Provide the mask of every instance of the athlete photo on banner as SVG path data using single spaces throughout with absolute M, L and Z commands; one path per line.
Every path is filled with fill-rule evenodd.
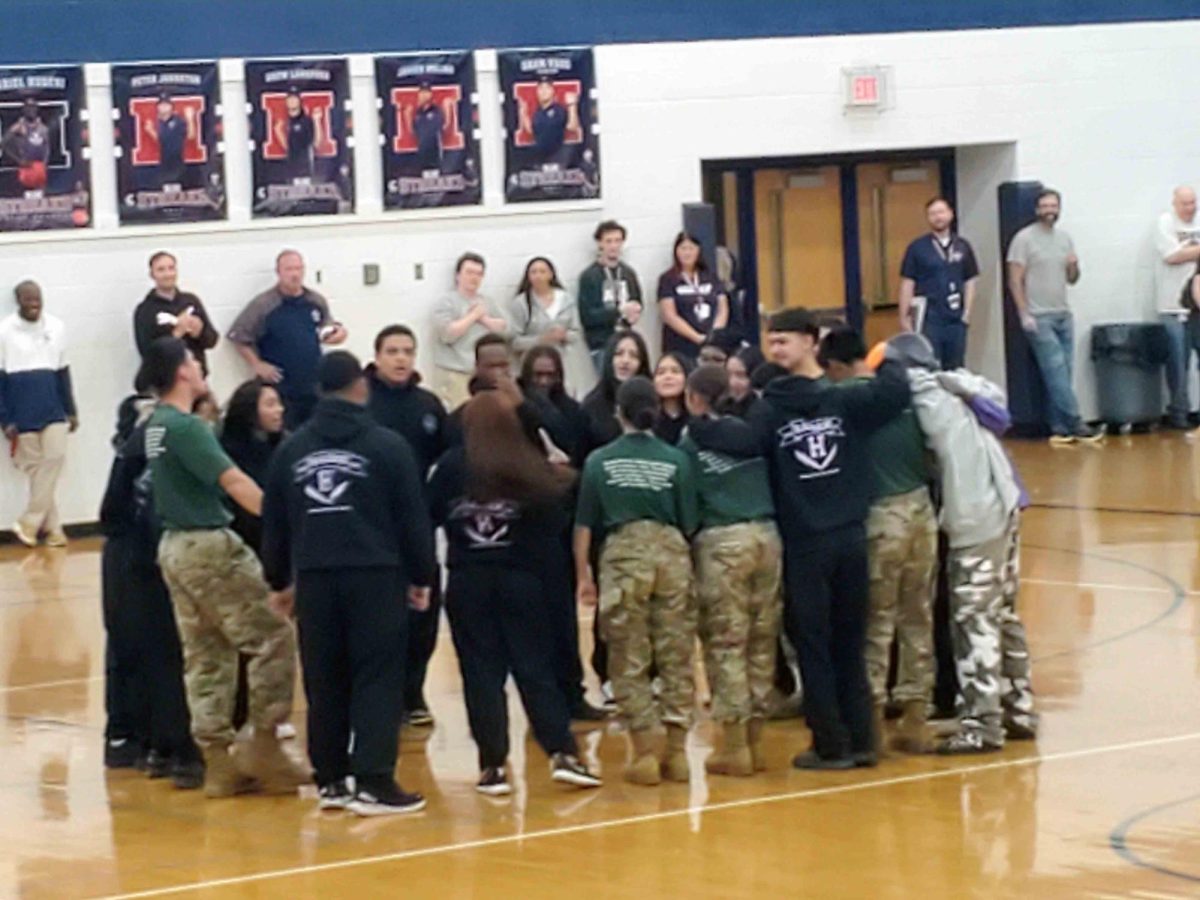
M 599 197 L 600 192 L 598 123 L 593 55 L 590 47 L 499 51 L 498 56 L 505 135 L 506 167 L 505 195 L 508 202 Z
M 380 116 L 385 210 L 477 204 L 481 202 L 477 92 L 472 52 L 376 57 L 376 78 Z
M 82 67 L 48 68 L 0 68 L 0 232 L 85 227 L 91 225 L 91 211 L 88 120 Z
M 250 128 L 253 180 L 253 216 L 264 217 L 346 213 L 354 212 L 352 123 L 347 59 L 342 58 L 253 61 L 246 62 L 246 85 Z
M 224 171 L 219 78 L 216 61 L 199 63 L 115 65 L 111 69 L 119 215 L 122 224 L 184 222 L 223 219 L 226 214 L 226 189 Z

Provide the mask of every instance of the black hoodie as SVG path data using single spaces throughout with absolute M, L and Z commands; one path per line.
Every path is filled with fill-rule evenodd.
M 263 503 L 263 566 L 268 581 L 275 590 L 291 584 L 294 571 L 384 567 L 400 568 L 409 584 L 431 586 L 436 562 L 432 528 L 423 495 L 422 481 L 414 455 L 406 441 L 373 421 L 366 408 L 334 397 L 321 399 L 312 418 L 280 447 L 270 465 Z
M 889 362 L 880 367 L 876 379 L 835 386 L 823 379 L 789 376 L 774 379 L 766 388 L 762 402 L 756 405 L 750 415 L 770 464 L 778 521 L 785 540 L 796 541 L 812 534 L 863 523 L 868 515 L 873 482 L 867 450 L 868 434 L 896 416 L 907 406 L 910 394 L 903 367 Z
M 434 464 L 448 446 L 446 427 L 447 414 L 442 402 L 431 392 L 420 386 L 420 375 L 414 372 L 404 385 L 390 385 L 379 376 L 373 363 L 366 367 L 370 388 L 369 410 L 375 421 L 406 439 L 415 455 L 422 479 L 426 478 Z

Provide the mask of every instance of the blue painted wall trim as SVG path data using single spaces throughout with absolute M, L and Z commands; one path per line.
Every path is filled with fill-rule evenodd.
M 4 36 L 3 63 L 115 61 L 437 49 L 697 40 L 1061 25 L 1200 18 L 1200 4 L 1193 0 L 920 0 L 884 0 L 855 4 L 837 0 L 563 0 L 193 0 L 0 0 Z

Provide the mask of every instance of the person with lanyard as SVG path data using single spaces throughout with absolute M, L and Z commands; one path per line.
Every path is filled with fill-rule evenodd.
M 219 337 L 202 302 L 196 295 L 178 289 L 178 270 L 176 256 L 166 251 L 158 251 L 149 258 L 149 273 L 154 285 L 134 310 L 133 321 L 135 341 L 140 357 L 144 355 L 150 343 L 158 337 L 171 336 L 182 339 L 199 363 L 204 374 L 208 375 L 206 352 L 216 347 Z
M 413 450 L 423 486 L 436 461 L 448 446 L 447 412 L 437 396 L 422 386 L 422 377 L 416 370 L 417 342 L 415 333 L 405 325 L 388 325 L 376 335 L 374 361 L 365 369 L 370 391 L 368 409 L 375 421 L 404 438 Z M 419 728 L 433 727 L 434 719 L 424 695 L 424 686 L 430 660 L 436 648 L 441 608 L 440 576 L 432 581 L 429 607 L 424 610 L 410 610 L 405 673 L 404 714 L 406 724 Z
M 437 341 L 434 350 L 434 390 L 449 410 L 454 410 L 469 399 L 468 384 L 474 372 L 475 364 L 474 351 L 479 340 L 487 334 L 504 335 L 508 330 L 509 324 L 490 299 L 479 291 L 486 271 L 484 257 L 472 252 L 465 252 L 455 263 L 455 289 L 438 300 L 431 312 Z
M 688 377 L 686 400 L 691 419 L 680 446 L 691 458 L 696 473 L 701 527 L 694 541 L 700 636 L 705 653 L 705 669 L 712 688 L 712 716 L 723 729 L 723 747 L 705 762 L 710 774 L 748 776 L 766 768 L 761 742 L 763 725 L 769 714 L 776 667 L 776 646 L 782 622 L 782 543 L 776 526 L 767 464 L 752 426 L 739 418 L 717 415 L 717 404 L 728 390 L 728 376 L 720 366 L 702 366 Z
M 154 505 L 163 530 L 157 557 L 175 612 L 185 660 L 185 680 L 194 738 L 205 758 L 204 793 L 213 799 L 258 790 L 291 794 L 311 780 L 308 769 L 291 759 L 280 747 L 275 728 L 292 713 L 296 645 L 292 626 L 271 611 L 260 559 L 229 526 L 232 517 L 225 504 L 226 495 L 253 515 L 261 514 L 262 490 L 228 458 L 210 426 L 190 413 L 195 400 L 209 392 L 197 363 L 181 340 L 165 336 L 152 342 L 143 360 L 138 382 L 152 390 L 160 400 L 145 427 L 145 445 L 153 482 Z M 248 655 L 249 714 L 253 729 L 252 740 L 233 753 L 233 713 L 239 652 Z
M 916 239 L 908 247 L 903 258 L 898 302 L 901 330 L 918 331 L 929 339 L 944 367 L 950 369 L 963 367 L 967 345 L 967 333 L 976 291 L 979 269 L 972 246 L 953 231 L 955 213 L 948 200 L 939 196 L 926 203 L 926 214 L 932 233 Z
M 356 356 L 336 350 L 322 359 L 318 375 L 321 397 L 312 418 L 280 448 L 270 467 L 263 502 L 263 561 L 275 611 L 296 617 L 308 710 L 308 742 L 322 810 L 348 809 L 361 817 L 417 812 L 426 805 L 421 794 L 405 792 L 395 781 L 404 686 L 404 655 L 397 650 L 406 644 L 407 606 L 425 610 L 436 569 L 435 547 L 417 463 L 408 443 L 370 418 L 368 381 Z
M 494 797 L 512 792 L 506 769 L 509 752 L 507 702 L 504 687 L 509 674 L 515 678 L 535 739 L 550 758 L 552 780 L 580 787 L 598 787 L 601 782 L 577 757 L 577 747 L 570 730 L 568 701 L 556 677 L 552 611 L 548 607 L 546 573 L 558 551 L 558 537 L 567 516 L 564 502 L 575 476 L 570 468 L 554 465 L 528 440 L 516 411 L 516 399 L 499 390 L 481 392 L 465 406 L 463 444 L 446 452 L 433 471 L 428 490 L 433 520 L 447 535 L 449 576 L 446 606 L 462 674 L 470 729 L 479 751 L 480 777 L 476 791 Z
M 618 712 L 630 731 L 634 755 L 624 777 L 632 784 L 657 785 L 664 779 L 686 783 L 690 777 L 685 743 L 694 712 L 693 654 L 697 629 L 692 560 L 687 538 L 699 525 L 698 502 L 690 457 L 653 436 L 658 401 L 652 382 L 633 376 L 617 392 L 618 415 L 624 435 L 590 455 L 584 468 L 575 521 L 574 551 L 579 603 L 592 608 L 599 603 L 600 629 L 608 644 L 609 664 Z M 656 745 L 655 730 L 664 723 L 668 732 L 665 756 Z M 597 574 L 592 573 L 592 541 L 602 543 Z M 662 685 L 656 697 L 649 672 L 655 665 Z
M 686 232 L 679 232 L 674 243 L 672 267 L 661 275 L 658 285 L 658 305 L 663 324 L 662 349 L 664 353 L 674 351 L 681 353 L 694 361 L 709 334 L 715 330 L 725 328 L 729 320 L 729 301 L 722 287 L 710 273 L 703 258 L 699 240 Z
M 602 374 L 604 365 L 604 348 L 616 331 L 631 329 L 639 322 L 643 309 L 642 291 L 636 272 L 620 258 L 628 235 L 625 227 L 614 220 L 606 220 L 597 226 L 594 237 L 597 247 L 597 260 L 580 274 L 577 295 L 579 314 L 589 352 L 597 375 Z
M 326 297 L 304 285 L 305 265 L 302 255 L 294 250 L 284 250 L 276 258 L 277 285 L 258 295 L 241 311 L 228 332 L 228 337 L 256 376 L 268 383 L 275 384 L 284 403 L 286 428 L 292 432 L 307 420 L 317 400 L 316 375 L 321 357 L 321 345 L 340 345 L 347 339 L 348 333 L 342 324 L 333 320 Z
M 655 368 L 653 381 L 659 401 L 659 411 L 654 427 L 654 433 L 661 440 L 671 445 L 677 445 L 688 422 L 688 411 L 685 401 L 686 384 L 688 377 L 696 367 L 693 360 L 677 351 L 663 354 Z

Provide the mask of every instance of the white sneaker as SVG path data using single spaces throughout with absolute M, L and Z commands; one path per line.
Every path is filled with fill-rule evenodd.
M 38 537 L 36 532 L 30 533 L 19 519 L 13 526 L 13 532 L 20 542 L 29 547 L 36 547 L 38 542 Z
M 277 725 L 275 729 L 275 735 L 278 740 L 288 740 L 293 739 L 298 735 L 295 726 L 289 722 L 284 722 Z
M 54 548 L 59 548 L 66 547 L 68 542 L 65 534 L 62 530 L 50 531 L 46 538 L 46 546 Z

